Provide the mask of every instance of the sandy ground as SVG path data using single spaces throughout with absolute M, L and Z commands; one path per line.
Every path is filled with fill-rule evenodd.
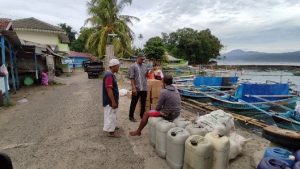
M 118 115 L 118 124 L 121 128 L 120 133 L 122 138 L 109 138 L 102 132 L 103 122 L 103 111 L 101 97 L 101 91 L 102 85 L 100 81 L 96 79 L 88 79 L 86 74 L 82 73 L 75 73 L 75 76 L 60 78 L 59 81 L 66 84 L 47 87 L 37 87 L 20 90 L 13 98 L 17 100 L 24 98 L 28 99 L 29 103 L 22 103 L 10 108 L 0 109 L 0 151 L 11 155 L 15 169 L 35 169 L 39 168 L 44 169 L 50 168 L 65 169 L 112 169 L 116 168 L 129 169 L 169 169 L 165 160 L 158 157 L 149 143 L 148 128 L 146 127 L 143 132 L 141 137 L 132 137 L 128 136 L 128 132 L 137 128 L 138 123 L 129 122 L 128 117 L 128 112 L 130 101 L 127 97 L 121 97 Z M 237 132 L 247 138 L 253 138 L 246 145 L 243 151 L 243 155 L 230 163 L 230 169 L 251 169 L 250 158 L 254 152 L 265 148 L 270 143 L 247 130 L 238 127 Z M 196 115 L 184 110 L 183 116 L 192 117 Z

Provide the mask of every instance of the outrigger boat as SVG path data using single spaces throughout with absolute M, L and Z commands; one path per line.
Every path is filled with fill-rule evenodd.
M 270 126 L 263 128 L 262 136 L 268 140 L 275 143 L 285 146 L 285 147 L 299 149 L 300 147 L 300 143 L 299 145 L 300 139 L 300 105 L 296 106 L 295 110 L 291 109 L 291 108 L 280 105 L 279 106 L 279 107 L 287 111 L 284 113 L 277 113 L 272 115 L 272 117 L 274 121 L 280 128 L 279 128 L 275 126 Z
M 214 94 L 209 95 L 212 101 L 212 104 L 216 106 L 221 108 L 241 111 L 248 110 L 255 110 L 254 106 L 260 109 L 265 110 L 269 109 L 274 105 L 283 105 L 289 107 L 294 107 L 298 99 L 297 95 L 292 95 L 289 90 L 289 84 L 257 84 L 245 83 L 239 85 L 234 95 L 229 95 L 219 90 L 211 88 L 209 88 L 217 92 L 225 94 L 222 96 Z M 250 106 L 249 104 L 254 105 Z
M 192 81 L 193 84 L 191 84 L 191 80 L 181 79 L 178 80 L 176 85 L 178 88 L 178 90 L 181 95 L 182 96 L 190 98 L 199 99 L 209 98 L 208 95 L 213 94 L 217 94 L 220 92 L 210 89 L 213 88 L 213 89 L 228 90 L 233 89 L 234 85 L 238 82 L 238 77 L 216 77 L 196 76 Z

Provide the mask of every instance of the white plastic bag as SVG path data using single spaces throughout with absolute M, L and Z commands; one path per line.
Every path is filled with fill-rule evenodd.
M 227 113 L 222 110 L 218 110 L 214 111 L 209 114 L 203 115 L 204 116 L 199 116 L 195 123 L 205 126 L 206 129 L 211 132 L 212 131 L 213 131 L 223 136 L 229 136 L 230 132 L 234 130 L 235 129 L 233 116 L 232 115 Z
M 120 89 L 119 91 L 119 95 L 122 96 L 126 96 L 128 91 L 129 90 L 124 89 Z
M 231 134 L 230 132 L 229 138 L 230 144 L 230 148 L 229 159 L 232 160 L 230 159 L 235 159 L 236 157 L 242 153 L 242 151 L 243 147 L 248 140 L 249 140 L 251 139 L 247 139 L 240 135 L 234 132 L 232 132 Z
M 0 68 L 0 74 L 6 76 L 8 75 L 8 71 L 4 63 Z

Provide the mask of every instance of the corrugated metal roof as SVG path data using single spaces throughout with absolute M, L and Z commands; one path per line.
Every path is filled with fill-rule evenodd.
M 70 43 L 70 41 L 67 35 L 65 34 L 60 34 L 59 36 L 62 43 Z
M 87 58 L 96 57 L 92 55 L 91 54 L 78 52 L 74 51 L 70 51 L 69 57 L 83 57 Z
M 11 21 L 13 22 L 13 28 L 16 30 L 28 29 L 31 30 L 50 31 L 64 34 L 65 32 L 64 30 L 58 27 L 42 21 L 37 19 L 33 17 L 29 17 L 31 18 L 20 19 Z
M 183 59 L 178 59 L 168 54 L 165 54 L 165 57 L 167 61 L 179 61 Z

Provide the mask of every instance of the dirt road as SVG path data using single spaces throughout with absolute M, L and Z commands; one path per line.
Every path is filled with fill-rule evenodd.
M 62 85 L 49 87 L 39 87 L 32 89 L 20 91 L 18 95 L 26 96 L 28 103 L 20 104 L 5 110 L 0 110 L 0 151 L 7 153 L 11 156 L 15 169 L 35 169 L 39 168 L 44 169 L 50 168 L 63 169 L 111 169 L 120 168 L 125 169 L 129 168 L 134 169 L 144 168 L 144 159 L 135 154 L 129 140 L 122 129 L 120 132 L 124 137 L 119 139 L 106 137 L 102 131 L 103 123 L 103 113 L 101 105 L 101 82 L 96 79 L 87 79 L 86 73 L 78 73 L 74 76 L 63 79 L 66 85 Z
M 128 132 L 137 128 L 138 123 L 129 122 L 128 117 L 128 112 L 130 101 L 127 97 L 121 97 L 118 113 L 118 124 L 121 128 L 120 130 L 121 138 L 109 138 L 102 132 L 103 122 L 103 112 L 101 96 L 102 85 L 100 79 L 88 79 L 86 74 L 78 72 L 70 77 L 65 77 L 58 80 L 66 85 L 60 85 L 45 87 L 24 88 L 14 97 L 17 101 L 25 96 L 29 103 L 18 104 L 12 108 L 0 110 L 0 151 L 8 153 L 12 158 L 15 169 L 114 169 L 169 169 L 165 160 L 158 157 L 149 143 L 149 137 L 147 126 L 140 137 L 129 137 Z M 230 162 L 230 169 L 251 169 L 250 160 L 253 153 L 267 147 L 269 143 L 265 140 L 254 134 L 240 127 L 237 132 L 247 138 L 253 138 L 247 144 L 243 150 L 243 155 Z M 186 111 L 181 115 L 191 117 L 196 115 Z M 122 88 L 122 84 L 127 85 L 122 82 L 119 87 Z

